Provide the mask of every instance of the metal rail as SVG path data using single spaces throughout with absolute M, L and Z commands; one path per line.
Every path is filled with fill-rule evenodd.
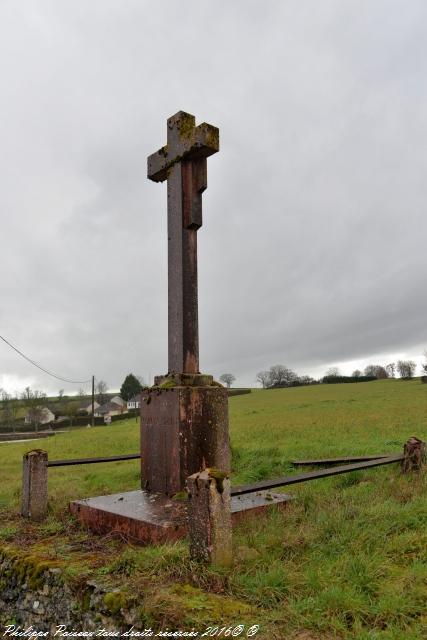
M 235 496 L 272 489 L 280 487 L 317 479 L 370 468 L 378 466 L 390 464 L 398 462 L 404 458 L 403 454 L 396 454 L 385 458 L 380 458 L 365 462 L 358 463 L 339 466 L 326 469 L 288 476 L 272 480 L 261 481 L 253 484 L 234 487 L 231 488 L 231 495 Z
M 324 459 L 300 460 L 292 460 L 291 464 L 298 466 L 311 466 L 327 464 L 338 464 L 342 462 L 359 462 L 379 459 L 388 457 L 393 454 L 385 454 L 361 456 L 340 457 Z
M 70 466 L 84 464 L 91 464 L 109 462 L 128 460 L 141 458 L 139 453 L 137 454 L 129 454 L 117 456 L 108 457 L 88 458 L 75 459 L 59 460 L 48 461 L 47 466 L 49 467 Z
M 404 458 L 404 454 L 396 454 L 388 456 L 384 456 L 373 459 L 366 460 L 352 464 L 348 464 L 320 470 L 287 476 L 271 480 L 260 481 L 252 484 L 237 486 L 231 488 L 231 496 L 237 496 L 267 490 L 318 479 L 371 468 L 395 463 L 400 461 Z M 75 459 L 47 461 L 47 467 L 74 466 L 72 465 L 90 464 L 139 459 L 141 454 L 128 454 L 119 456 Z

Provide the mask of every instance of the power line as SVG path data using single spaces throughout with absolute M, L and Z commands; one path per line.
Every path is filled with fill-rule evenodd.
M 0 335 L 0 339 L 2 340 L 9 346 L 25 359 L 32 364 L 44 372 L 53 377 L 64 382 L 75 384 L 85 384 L 91 382 L 91 379 L 82 381 L 77 381 L 68 379 L 58 375 L 44 368 L 36 362 L 28 357 L 6 339 Z

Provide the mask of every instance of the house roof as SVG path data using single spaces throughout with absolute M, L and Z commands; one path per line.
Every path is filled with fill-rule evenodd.
M 136 402 L 140 401 L 140 394 L 138 394 L 134 396 L 127 401 L 129 402 Z
M 48 412 L 53 414 L 54 416 L 55 414 L 56 413 L 47 406 L 38 405 L 34 407 L 31 407 L 27 412 L 27 416 L 36 413 L 34 412 L 39 412 L 45 414 Z
M 111 411 L 115 411 L 123 409 L 123 405 L 121 405 L 117 403 L 112 401 L 109 401 L 104 404 L 96 408 L 96 413 L 101 414 L 107 413 Z
M 88 399 L 81 402 L 80 401 L 79 408 L 84 408 L 93 406 L 92 405 L 92 400 L 93 399 L 89 398 Z M 94 404 L 95 407 L 99 406 L 99 404 L 95 399 Z

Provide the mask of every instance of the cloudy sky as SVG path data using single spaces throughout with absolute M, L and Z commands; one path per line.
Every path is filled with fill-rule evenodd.
M 427 297 L 425 292 L 427 216 L 427 5 L 424 1 L 374 0 L 198 1 L 88 0 L 0 0 L 0 127 L 1 305 L 0 334 L 45 367 L 69 379 L 84 380 L 94 374 L 116 389 L 130 370 L 147 378 L 167 371 L 167 283 L 166 186 L 146 180 L 146 157 L 166 142 L 166 118 L 182 109 L 220 128 L 221 151 L 208 160 L 209 189 L 204 193 L 204 225 L 199 233 L 200 369 L 208 373 L 234 372 L 240 385 L 253 384 L 256 372 L 279 362 L 303 373 L 318 375 L 337 363 L 346 373 L 369 362 L 385 363 L 400 357 L 418 358 L 427 347 Z M 38 371 L 0 341 L 0 385 L 12 391 L 29 385 L 50 392 L 78 390 Z

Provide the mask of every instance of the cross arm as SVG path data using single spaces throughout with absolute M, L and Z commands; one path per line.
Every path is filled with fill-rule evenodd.
M 184 159 L 191 159 L 206 158 L 219 151 L 219 129 L 216 127 L 207 123 L 203 123 L 196 127 L 179 127 L 180 120 L 175 120 L 178 126 L 170 127 L 173 131 L 174 135 L 170 135 L 171 143 L 163 147 L 153 154 L 148 157 L 147 164 L 147 177 L 156 182 L 161 182 L 167 179 L 169 169 L 176 163 Z M 175 116 L 169 120 L 174 122 Z

